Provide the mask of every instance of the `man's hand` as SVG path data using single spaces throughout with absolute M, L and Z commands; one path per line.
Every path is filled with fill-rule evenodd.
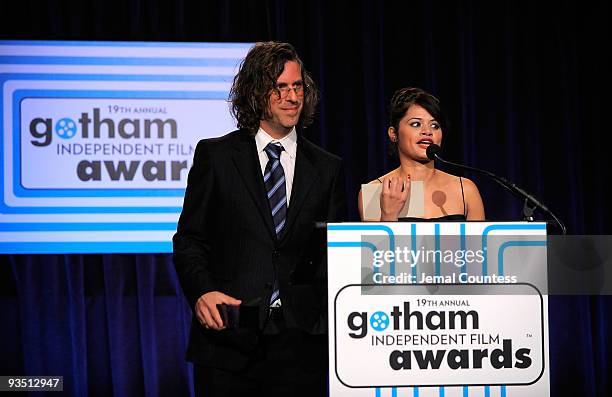
M 195 313 L 198 320 L 204 327 L 216 330 L 220 330 L 225 328 L 220 314 L 217 308 L 216 304 L 240 305 L 241 301 L 218 291 L 212 291 L 202 295 L 197 301 L 195 305 Z

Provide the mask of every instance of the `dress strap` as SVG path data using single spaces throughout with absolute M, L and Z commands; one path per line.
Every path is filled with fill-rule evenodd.
M 382 179 L 381 181 L 380 178 L 377 178 L 377 180 L 381 183 L 382 183 Z
M 459 176 L 459 180 L 460 182 L 462 195 L 463 205 L 464 210 L 463 213 L 466 218 L 467 218 L 466 209 L 464 193 L 463 185 L 461 176 L 460 178 Z

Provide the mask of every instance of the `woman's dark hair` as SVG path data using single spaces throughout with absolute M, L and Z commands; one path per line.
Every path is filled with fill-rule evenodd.
M 396 140 L 390 142 L 390 153 L 397 156 L 399 134 L 397 134 L 399 130 L 399 124 L 401 120 L 405 115 L 410 106 L 416 104 L 424 108 L 439 124 L 443 132 L 446 126 L 446 119 L 439 105 L 439 100 L 434 96 L 419 88 L 408 87 L 397 90 L 391 98 L 389 111 L 390 123 L 390 127 L 393 127 L 396 131 Z
M 229 97 L 231 104 L 231 111 L 237 122 L 238 128 L 245 129 L 254 134 L 259 128 L 260 120 L 269 117 L 270 93 L 275 90 L 278 77 L 282 74 L 286 62 L 295 61 L 300 65 L 304 87 L 303 108 L 297 125 L 303 129 L 312 123 L 318 98 L 318 92 L 314 82 L 310 75 L 305 69 L 302 62 L 291 44 L 278 42 L 261 42 L 254 45 L 249 51 L 233 81 Z

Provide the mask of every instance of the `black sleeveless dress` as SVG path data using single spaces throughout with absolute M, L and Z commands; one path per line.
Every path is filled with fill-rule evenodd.
M 398 218 L 398 222 L 465 222 L 467 217 L 463 214 L 451 214 L 449 215 L 433 218 L 426 218 L 408 217 Z

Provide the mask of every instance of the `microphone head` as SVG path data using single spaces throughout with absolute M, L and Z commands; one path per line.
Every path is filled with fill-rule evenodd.
M 426 150 L 426 154 L 429 159 L 434 160 L 436 157 L 441 151 L 441 147 L 438 145 L 433 143 L 429 145 L 428 146 Z

